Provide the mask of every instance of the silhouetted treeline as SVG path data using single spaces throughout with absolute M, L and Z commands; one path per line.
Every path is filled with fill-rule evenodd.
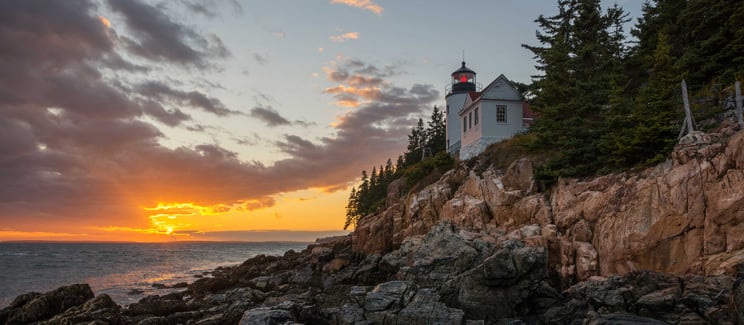
M 373 166 L 369 175 L 366 170 L 362 171 L 361 182 L 358 188 L 352 188 L 346 210 L 346 218 L 344 229 L 356 224 L 362 217 L 375 211 L 383 205 L 387 194 L 388 185 L 394 180 L 403 177 L 407 178 L 409 184 L 423 177 L 433 169 L 440 165 L 450 164 L 451 160 L 445 152 L 446 140 L 446 126 L 443 113 L 440 109 L 434 106 L 430 119 L 425 127 L 423 119 L 419 119 L 417 124 L 408 136 L 408 142 L 407 151 L 398 157 L 395 166 L 389 158 L 385 165 Z

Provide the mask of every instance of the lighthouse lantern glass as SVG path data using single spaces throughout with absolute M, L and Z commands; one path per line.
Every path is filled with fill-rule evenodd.
M 474 83 L 474 75 L 471 73 L 466 73 L 462 72 L 464 73 L 455 74 L 453 77 L 453 84 L 460 83 Z

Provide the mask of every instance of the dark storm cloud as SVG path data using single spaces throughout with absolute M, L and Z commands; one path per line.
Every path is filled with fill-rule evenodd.
M 173 127 L 177 126 L 186 121 L 191 120 L 191 116 L 183 112 L 179 108 L 173 109 L 166 109 L 157 102 L 149 101 L 143 104 L 144 112 L 150 116 L 151 116 L 160 122 L 166 125 Z
M 219 99 L 211 97 L 197 91 L 183 91 L 172 88 L 164 83 L 156 81 L 151 81 L 140 84 L 137 88 L 140 94 L 144 96 L 159 100 L 167 101 L 171 101 L 179 105 L 188 105 L 214 114 L 218 116 L 225 116 L 235 114 L 240 114 L 240 112 L 227 109 L 223 103 Z
M 191 28 L 170 18 L 162 9 L 137 0 L 119 1 L 113 0 L 107 2 L 114 12 L 122 14 L 128 26 L 134 34 L 134 38 L 123 36 L 119 37 L 130 52 L 149 60 L 189 64 L 205 68 L 210 57 L 226 57 L 229 53 L 219 38 L 205 37 L 199 34 Z
M 283 125 L 290 125 L 291 123 L 290 121 L 280 115 L 277 111 L 270 107 L 255 107 L 250 111 L 249 115 L 264 122 L 267 126 L 272 127 Z

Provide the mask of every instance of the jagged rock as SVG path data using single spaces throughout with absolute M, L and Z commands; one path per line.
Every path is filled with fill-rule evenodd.
M 453 308 L 448 308 L 445 304 L 440 302 L 440 298 L 434 289 L 420 289 L 406 306 L 398 312 L 396 320 L 398 324 L 439 324 L 443 325 L 456 324 L 462 324 L 464 319 L 464 311 Z
M 346 266 L 350 264 L 350 262 L 349 258 L 334 258 L 334 259 L 330 261 L 324 265 L 323 266 L 322 271 L 328 273 L 333 273 L 337 272 Z
M 502 179 L 502 183 L 507 191 L 511 191 L 516 190 L 521 191 L 526 194 L 532 193 L 536 188 L 533 176 L 533 162 L 526 158 L 522 158 L 515 161 L 508 167 Z
M 615 321 L 622 323 L 631 323 L 639 315 L 638 322 L 652 319 L 666 323 L 692 324 L 707 323 L 715 323 L 719 324 L 732 323 L 731 316 L 724 310 L 731 310 L 727 296 L 732 287 L 733 279 L 727 276 L 704 277 L 691 275 L 680 278 L 656 272 L 643 271 L 629 273 L 623 276 L 614 275 L 608 278 L 594 277 L 571 287 L 566 292 L 566 298 L 571 300 L 561 306 L 551 310 L 551 317 L 561 322 L 585 318 L 588 321 L 599 321 L 603 324 L 609 324 Z M 619 315 L 620 318 L 608 317 L 604 314 Z M 591 314 L 595 310 L 599 314 Z
M 160 316 L 156 317 L 148 317 L 136 322 L 136 325 L 168 325 L 170 324 L 167 318 L 165 317 Z
M 659 325 L 668 324 L 665 322 L 649 318 L 643 317 L 627 313 L 618 313 L 604 314 L 590 313 L 590 316 L 585 320 L 584 324 L 589 325 L 631 325 L 638 324 Z
M 592 244 L 584 242 L 576 242 L 574 243 L 576 254 L 575 252 L 576 277 L 577 281 L 584 281 L 592 276 L 597 275 L 599 270 L 598 263 L 598 255 Z
M 495 252 L 480 264 L 448 281 L 444 286 L 441 291 L 446 301 L 450 302 L 453 306 L 464 310 L 468 318 L 477 319 L 486 319 L 487 322 L 518 315 L 518 306 L 522 305 L 526 308 L 525 313 L 537 313 L 526 302 L 532 299 L 539 299 L 542 292 L 535 290 L 542 286 L 547 277 L 546 263 L 547 259 L 544 248 L 538 247 L 526 247 L 523 243 L 516 241 L 508 241 L 501 244 Z
M 424 286 L 439 286 L 444 282 L 461 273 L 474 267 L 487 256 L 491 253 L 491 244 L 479 240 L 467 241 L 461 233 L 455 232 L 452 224 L 444 222 L 436 226 L 425 236 L 419 241 L 414 240 L 409 241 L 398 251 L 389 256 L 398 256 L 398 261 L 388 258 L 391 263 L 395 263 L 399 266 L 404 267 L 399 273 L 399 277 L 415 282 Z
M 45 322 L 47 324 L 70 324 L 93 323 L 103 322 L 110 325 L 127 324 L 120 312 L 120 308 L 107 294 L 101 294 L 79 306 L 73 307 Z
M 744 324 L 744 264 L 739 266 L 738 271 L 738 276 L 736 280 L 732 286 L 732 292 L 730 295 L 730 299 L 733 304 L 733 309 L 735 320 L 739 324 Z
M 95 296 L 88 284 L 72 284 L 74 285 L 64 286 L 48 292 L 44 294 L 32 293 L 17 297 L 7 308 L 0 311 L 0 322 L 10 325 L 15 324 L 27 324 L 42 321 L 48 319 L 73 307 L 79 306 Z
M 339 307 L 326 309 L 325 313 L 332 315 L 331 318 L 331 323 L 339 325 L 356 325 L 365 320 L 364 314 L 364 310 L 356 303 L 346 303 Z
M 288 311 L 279 309 L 274 309 L 267 307 L 260 307 L 251 309 L 245 312 L 239 323 L 241 325 L 264 325 L 285 324 L 285 323 L 293 320 L 291 315 Z
M 316 264 L 323 263 L 330 261 L 333 257 L 333 249 L 329 247 L 317 246 L 319 247 L 313 247 L 311 251 L 310 258 L 312 263 Z
M 193 302 L 187 302 L 182 299 L 182 293 L 175 293 L 163 296 L 155 295 L 146 297 L 135 303 L 130 304 L 124 312 L 125 315 L 132 316 L 150 315 L 159 316 L 164 316 L 179 312 L 193 311 L 201 308 L 200 304 Z
M 372 312 L 381 311 L 389 309 L 399 309 L 408 304 L 418 288 L 407 281 L 393 281 L 377 285 L 373 290 L 367 293 L 365 297 L 364 308 L 365 312 Z

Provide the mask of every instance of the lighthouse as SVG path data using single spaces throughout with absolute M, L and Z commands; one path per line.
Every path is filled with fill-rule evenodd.
M 476 73 L 467 67 L 464 60 L 462 66 L 451 74 L 451 84 L 446 96 L 446 125 L 447 151 L 451 154 L 455 155 L 459 152 L 461 144 L 461 134 L 462 130 L 460 121 L 458 114 L 464 107 L 467 99 L 471 93 L 475 94 L 476 88 Z

